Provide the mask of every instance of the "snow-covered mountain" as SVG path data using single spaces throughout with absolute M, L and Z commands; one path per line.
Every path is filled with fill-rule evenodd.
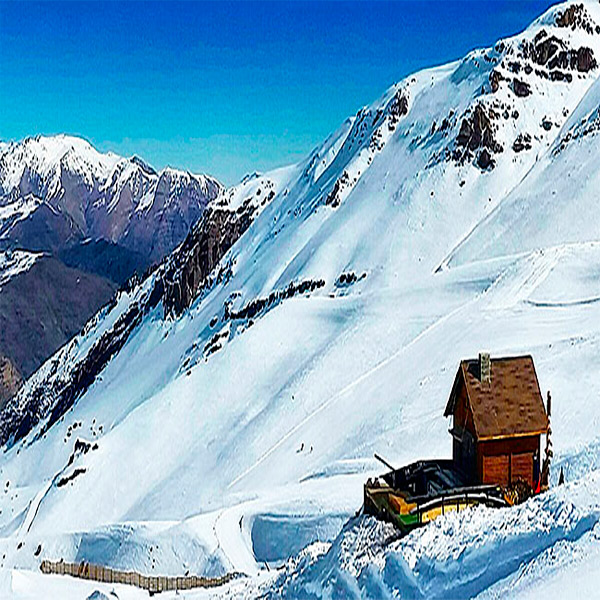
M 41 557 L 92 562 L 152 573 L 221 573 L 235 570 L 251 575 L 214 592 L 223 596 L 370 597 L 492 597 L 524 593 L 542 579 L 556 594 L 567 586 L 566 569 L 578 570 L 597 582 L 600 545 L 600 381 L 595 368 L 600 358 L 600 238 L 597 213 L 600 3 L 556 5 L 520 34 L 451 64 L 419 72 L 397 84 L 346 122 L 300 164 L 245 180 L 213 201 L 182 244 L 142 281 L 134 282 L 38 371 L 2 411 L 0 437 L 5 449 L 0 461 L 0 541 L 6 589 L 23 596 L 49 583 L 34 572 Z M 443 518 L 399 541 L 388 527 L 354 515 L 362 504 L 362 483 L 380 469 L 371 457 L 376 450 L 397 464 L 452 452 L 443 412 L 458 362 L 484 349 L 494 354 L 532 353 L 542 388 L 552 390 L 555 467 L 564 466 L 568 484 L 512 510 L 475 509 Z M 102 584 L 84 584 L 87 594 Z M 283 571 L 264 568 L 285 563 Z
M 83 139 L 64 135 L 51 137 L 36 136 L 17 143 L 3 143 L 0 147 L 0 241 L 28 249 L 57 250 L 87 238 L 107 240 L 148 256 L 150 260 L 159 260 L 181 242 L 191 226 L 201 215 L 206 205 L 218 195 L 223 187 L 213 178 L 167 168 L 158 173 L 138 157 L 124 158 L 111 153 L 101 154 Z
M 0 374 L 0 401 L 15 390 L 21 380 L 13 372 L 27 377 L 72 336 L 111 296 L 133 273 L 143 273 L 150 265 L 164 257 L 182 241 L 210 202 L 225 190 L 215 179 L 167 168 L 158 173 L 137 157 L 126 159 L 111 153 L 101 154 L 83 139 L 60 135 L 52 137 L 37 136 L 18 143 L 0 143 L 0 251 L 22 249 L 29 256 L 36 256 L 42 251 L 53 254 L 54 260 L 48 256 L 31 271 L 14 272 L 9 269 L 6 276 L 11 275 L 12 284 L 0 292 L 0 323 L 4 323 L 0 337 L 0 348 L 12 370 L 2 369 L 7 381 Z M 44 290 L 44 294 L 36 297 L 37 303 L 18 294 L 32 289 Z M 0 280 L 4 277 L 4 266 L 0 255 Z M 65 290 L 77 290 L 76 294 L 66 294 Z M 18 257 L 19 250 L 10 254 Z

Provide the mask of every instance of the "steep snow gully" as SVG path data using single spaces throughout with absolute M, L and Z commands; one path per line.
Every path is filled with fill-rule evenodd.
M 217 589 L 186 592 L 186 597 L 317 597 L 488 598 L 532 596 L 537 591 L 568 598 L 600 586 L 600 376 L 600 254 L 597 157 L 600 146 L 600 3 L 572 3 L 555 5 L 522 33 L 450 64 L 414 74 L 359 111 L 299 164 L 248 178 L 212 199 L 184 242 L 144 279 L 133 281 L 74 338 L 37 371 L 2 411 L 0 478 L 0 596 L 78 598 L 114 592 L 121 598 L 143 597 L 135 588 L 41 575 L 40 560 L 85 561 L 149 574 L 218 576 L 236 570 L 246 575 Z M 533 354 L 542 391 L 553 391 L 554 484 L 562 466 L 568 483 L 513 509 L 476 508 L 445 516 L 403 538 L 389 526 L 360 514 L 363 481 L 379 473 L 374 451 L 399 465 L 421 458 L 449 457 L 452 445 L 443 412 L 459 361 L 485 349 L 493 355 Z

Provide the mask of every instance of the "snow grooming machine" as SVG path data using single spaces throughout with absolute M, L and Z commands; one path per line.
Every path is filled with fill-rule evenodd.
M 399 469 L 395 469 L 375 453 L 376 458 L 390 468 L 389 472 L 375 479 L 369 479 L 364 487 L 364 512 L 390 522 L 406 533 L 419 526 L 426 524 L 441 515 L 479 504 L 494 507 L 501 507 L 509 505 L 501 485 L 467 485 L 461 473 L 452 469 L 452 460 L 439 460 L 419 461 Z

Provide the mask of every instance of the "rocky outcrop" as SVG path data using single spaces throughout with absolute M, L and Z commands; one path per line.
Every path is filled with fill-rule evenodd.
M 236 211 L 232 211 L 226 208 L 213 208 L 207 210 L 198 224 L 194 227 L 169 263 L 164 275 L 164 306 L 165 314 L 179 315 L 190 306 L 209 275 L 224 255 L 249 227 L 252 222 L 255 209 L 252 203 L 248 202 Z
M 21 386 L 23 381 L 22 376 L 10 360 L 4 356 L 0 356 L 0 410 L 8 400 L 13 397 Z
M 489 79 L 490 86 L 492 93 L 497 92 L 500 87 L 501 82 L 506 79 L 499 70 L 494 69 L 490 72 Z
M 284 290 L 276 290 L 270 293 L 268 297 L 264 298 L 256 298 L 249 303 L 238 310 L 232 310 L 229 305 L 225 306 L 224 320 L 236 320 L 251 319 L 255 318 L 267 310 L 275 306 L 282 301 L 302 294 L 311 293 L 325 285 L 325 281 L 321 279 L 316 280 L 305 280 L 298 282 L 291 282 Z
M 476 156 L 476 164 L 482 169 L 494 168 L 493 154 L 503 152 L 503 147 L 495 138 L 495 127 L 492 121 L 497 115 L 490 109 L 481 104 L 477 104 L 474 109 L 464 116 L 456 140 L 456 147 L 453 154 L 454 159 L 461 163 Z
M 517 97 L 528 97 L 531 93 L 531 88 L 529 84 L 515 77 L 512 82 L 512 87 L 513 91 Z
M 487 148 L 484 148 L 479 154 L 477 158 L 477 164 L 481 170 L 486 170 L 495 166 L 495 162 Z
M 496 152 L 502 151 L 502 148 L 494 138 L 494 128 L 492 124 L 490 113 L 482 104 L 477 104 L 472 112 L 468 115 L 464 117 L 456 140 L 458 146 L 464 147 L 473 150 L 484 147 Z
M 332 206 L 333 208 L 337 208 L 341 202 L 341 194 L 345 188 L 349 185 L 350 179 L 349 173 L 345 169 L 342 174 L 335 182 L 331 190 L 327 196 L 325 201 L 326 205 Z
M 596 24 L 585 7 L 583 3 L 571 5 L 557 15 L 555 23 L 558 27 L 565 28 L 569 28 L 573 30 L 580 29 L 585 31 L 589 34 L 600 34 L 600 26 Z
M 518 153 L 524 151 L 532 149 L 531 136 L 527 133 L 520 133 L 515 140 L 512 147 L 514 152 Z
M 387 111 L 391 118 L 390 119 L 389 126 L 391 129 L 395 128 L 401 117 L 405 116 L 408 112 L 408 99 L 406 95 L 402 90 L 398 90 L 388 106 Z
M 559 69 L 566 69 L 575 70 L 579 72 L 586 73 L 598 66 L 592 50 L 590 47 L 568 48 L 564 41 L 557 37 L 548 35 L 546 31 L 542 30 L 536 36 L 532 42 L 525 42 L 522 47 L 522 51 L 525 58 L 529 59 L 538 66 L 543 66 L 550 70 Z

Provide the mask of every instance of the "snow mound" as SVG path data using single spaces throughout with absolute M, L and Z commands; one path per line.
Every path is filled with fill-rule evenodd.
M 479 507 L 445 516 L 403 538 L 398 538 L 398 533 L 391 525 L 379 522 L 371 517 L 357 517 L 348 523 L 326 552 L 314 558 L 307 552 L 290 562 L 285 573 L 269 586 L 268 597 L 280 596 L 312 598 L 331 597 L 364 598 L 391 597 L 414 598 L 471 598 L 513 574 L 524 564 L 545 553 L 552 547 L 575 542 L 587 534 L 600 535 L 600 471 L 594 471 L 584 479 L 551 491 L 518 507 L 497 510 Z

